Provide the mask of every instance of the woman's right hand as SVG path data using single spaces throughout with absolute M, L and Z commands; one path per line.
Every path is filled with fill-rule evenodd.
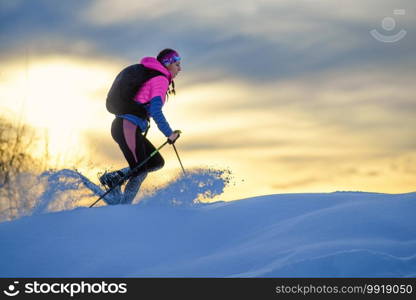
M 181 132 L 180 130 L 176 130 L 168 137 L 168 141 L 170 145 L 171 144 L 175 143 L 175 142 L 180 136 Z

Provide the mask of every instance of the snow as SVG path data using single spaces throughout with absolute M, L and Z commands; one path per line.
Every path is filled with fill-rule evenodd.
M 220 195 L 229 181 L 229 173 L 224 171 L 201 169 L 192 171 L 186 176 L 180 176 L 162 187 L 141 195 L 138 203 L 133 205 L 85 207 L 80 206 L 80 197 L 84 198 L 90 193 L 90 204 L 96 197 L 82 184 L 87 184 L 96 192 L 103 192 L 79 173 L 71 170 L 50 171 L 41 175 L 45 187 L 31 213 L 16 220 L 0 223 L 0 277 L 416 277 L 416 193 L 390 194 L 355 192 L 340 192 L 316 194 L 285 194 L 267 195 L 228 202 L 205 203 L 200 201 Z

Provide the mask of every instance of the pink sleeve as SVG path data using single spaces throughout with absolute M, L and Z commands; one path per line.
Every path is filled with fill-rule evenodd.
M 165 103 L 165 97 L 169 86 L 169 82 L 167 78 L 163 76 L 156 76 L 148 81 L 148 83 L 150 87 L 150 95 L 149 100 L 153 99 L 155 97 L 160 96 L 162 100 L 163 103 Z

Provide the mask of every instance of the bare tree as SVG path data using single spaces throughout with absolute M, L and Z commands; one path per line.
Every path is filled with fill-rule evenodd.
M 22 206 L 22 200 L 18 195 L 22 193 L 17 186 L 13 184 L 18 176 L 27 172 L 37 172 L 41 166 L 41 162 L 30 154 L 37 141 L 35 131 L 26 125 L 22 124 L 15 125 L 5 119 L 0 117 L 0 211 L 6 212 L 7 218 L 11 219 L 15 218 L 19 214 L 19 210 Z
M 24 215 L 30 214 L 38 203 L 41 196 L 48 184 L 47 177 L 43 176 L 44 172 L 55 168 L 62 167 L 66 164 L 72 169 L 87 164 L 87 158 L 71 156 L 71 168 L 68 162 L 60 163 L 55 156 L 51 156 L 49 152 L 49 138 L 46 130 L 44 136 L 26 124 L 21 123 L 15 124 L 0 116 L 0 222 L 6 220 L 11 220 Z M 42 149 L 42 155 L 33 155 L 35 148 L 38 150 Z

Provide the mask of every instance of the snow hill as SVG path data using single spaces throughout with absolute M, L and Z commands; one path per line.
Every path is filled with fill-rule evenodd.
M 354 192 L 337 192 L 325 194 L 287 194 L 269 195 L 229 202 L 202 203 L 196 200 L 199 196 L 211 197 L 220 193 L 226 183 L 221 172 L 199 170 L 178 179 L 144 197 L 138 204 L 126 206 L 72 207 L 68 210 L 59 210 L 53 200 L 58 198 L 64 202 L 57 192 L 68 193 L 66 184 L 71 185 L 71 189 L 77 188 L 82 174 L 68 170 L 46 174 L 50 188 L 45 190 L 32 214 L 13 221 L 0 223 L 0 277 L 416 277 L 416 193 L 400 194 L 385 194 Z M 67 204 L 60 209 L 69 209 Z

